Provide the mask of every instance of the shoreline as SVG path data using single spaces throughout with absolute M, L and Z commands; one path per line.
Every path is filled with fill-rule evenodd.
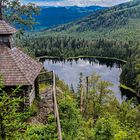
M 137 97 L 136 91 L 133 89 L 125 85 L 121 84 L 120 87 L 121 88 L 125 90 L 127 90 L 131 92 L 131 93 L 136 95 Z
M 41 59 L 62 59 L 69 60 L 74 59 L 85 58 L 89 58 L 102 59 L 111 60 L 115 60 L 123 63 L 127 63 L 127 61 L 122 59 L 115 58 L 111 57 L 107 57 L 93 56 L 83 56 L 69 57 L 65 57 L 51 56 L 42 56 L 40 57 L 36 57 L 40 60 Z
M 138 96 L 136 91 L 133 89 L 125 85 L 121 84 L 120 87 L 121 90 L 124 90 L 126 95 L 131 98 L 134 97 L 136 97 L 139 103 L 140 103 L 140 96 Z

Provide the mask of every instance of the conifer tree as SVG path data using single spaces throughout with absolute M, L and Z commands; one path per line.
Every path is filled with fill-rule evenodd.
M 21 104 L 22 100 L 23 99 L 16 97 L 16 93 L 20 91 L 19 90 L 20 87 L 18 87 L 12 91 L 13 92 L 9 94 L 7 93 L 3 90 L 3 86 L 0 86 L 0 140 L 4 140 L 11 139 L 19 132 L 24 128 L 24 124 L 22 120 L 23 114 L 19 111 L 20 107 L 20 102 Z

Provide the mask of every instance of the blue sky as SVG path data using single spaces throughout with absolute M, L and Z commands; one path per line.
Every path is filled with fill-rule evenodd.
M 75 6 L 73 5 L 80 6 L 89 6 L 94 5 L 107 6 L 111 6 L 125 2 L 131 1 L 129 0 L 23 0 L 21 1 L 28 2 L 32 2 L 38 5 L 45 6 Z

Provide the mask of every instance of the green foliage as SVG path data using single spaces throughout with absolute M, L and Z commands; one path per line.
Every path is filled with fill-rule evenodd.
M 129 102 L 124 101 L 120 104 L 109 89 L 107 88 L 112 85 L 111 84 L 105 81 L 101 81 L 100 76 L 98 76 L 94 74 L 89 79 L 89 92 L 86 98 L 84 98 L 85 100 L 84 107 L 84 111 L 83 115 L 84 119 L 88 122 L 93 122 L 91 123 L 90 124 L 90 128 L 91 128 L 89 132 L 92 134 L 90 138 L 90 139 L 95 140 L 138 140 L 140 137 L 139 132 L 140 124 L 139 126 L 140 121 L 140 117 L 139 106 L 133 104 L 132 100 L 128 101 Z
M 0 10 L 2 13 L 3 18 L 7 20 L 8 22 L 19 26 L 19 28 L 28 27 L 32 28 L 32 25 L 35 24 L 35 19 L 34 21 L 33 15 L 35 15 L 39 13 L 39 8 L 37 7 L 33 4 L 32 3 L 26 4 L 21 3 L 20 0 L 1 0 L 0 3 L 1 7 L 0 5 Z
M 47 83 L 40 83 L 39 86 L 39 93 L 44 93 L 49 86 L 49 84 Z
M 131 101 L 119 103 L 108 87 L 113 84 L 101 80 L 100 76 L 93 74 L 89 79 L 89 91 L 84 99 L 84 109 L 82 113 L 79 108 L 78 103 L 80 99 L 76 98 L 70 92 L 64 93 L 58 97 L 58 104 L 60 116 L 63 138 L 65 140 L 139 140 L 140 136 L 140 106 L 135 104 Z M 3 131 L 7 140 L 30 140 L 34 139 L 39 140 L 51 140 L 49 139 L 57 140 L 58 138 L 57 131 L 57 127 L 55 119 L 53 116 L 49 116 L 47 124 L 38 124 L 34 125 L 32 124 L 28 125 L 24 122 L 26 118 L 31 114 L 27 112 L 27 113 L 20 112 L 18 111 L 21 100 L 20 98 L 10 98 L 6 93 L 1 90 L 0 103 L 0 115 L 1 119 L 0 124 L 1 126 L 0 133 L 2 137 Z M 85 83 L 81 80 L 81 85 L 82 87 Z M 58 83 L 59 87 L 65 83 Z M 19 90 L 15 88 L 14 93 L 15 93 Z M 65 85 L 62 89 L 66 89 Z M 6 104 L 8 106 L 5 108 Z
M 89 126 L 91 126 L 93 122 L 92 120 L 84 121 L 84 119 L 81 114 L 75 99 L 74 98 L 71 94 L 67 94 L 67 93 L 62 96 L 64 97 L 59 98 L 59 107 L 61 123 L 63 135 L 63 139 L 66 140 L 80 140 L 91 139 L 93 136 L 93 129 Z
M 30 108 L 29 107 L 30 116 L 34 116 L 39 110 L 39 100 L 35 99 L 32 104 Z
M 60 114 L 62 129 L 64 135 L 64 139 L 66 140 L 70 140 L 76 138 L 82 124 L 82 118 L 74 100 L 70 95 L 65 94 L 63 98 L 59 100 L 59 106 Z
M 57 132 L 56 127 L 55 118 L 53 116 L 49 116 L 48 120 L 49 120 L 48 124 L 44 125 L 43 124 L 29 125 L 24 133 L 25 134 L 22 134 L 16 137 L 15 139 L 17 140 L 21 139 L 22 140 L 50 140 L 50 139 L 54 140 L 58 140 Z
M 95 129 L 95 139 L 98 140 L 113 140 L 116 133 L 118 133 L 120 130 L 120 126 L 118 120 L 111 118 L 100 118 L 96 123 L 95 127 L 94 131 Z
M 69 90 L 69 86 L 65 84 L 65 82 L 61 80 L 57 79 L 56 80 L 56 84 L 59 89 L 61 89 L 61 91 L 66 91 L 64 92 L 70 93 L 72 91 Z
M 140 136 L 139 137 L 138 131 L 140 130 L 134 130 L 134 129 L 129 127 L 129 129 L 127 125 L 126 126 L 122 125 L 120 121 L 116 118 L 114 116 L 110 116 L 110 115 L 103 118 L 98 119 L 98 120 L 95 125 L 94 129 L 95 137 L 96 140 L 138 140 Z
M 18 87 L 15 89 L 13 91 L 10 95 L 10 97 L 0 86 L 0 139 L 5 140 L 5 139 L 9 140 L 7 139 L 12 139 L 16 133 L 17 133 L 22 130 L 25 126 L 23 122 L 23 118 L 24 118 L 22 113 L 20 112 L 19 112 L 21 101 L 22 103 L 22 99 L 17 97 L 16 98 L 18 91 L 19 93 L 19 87 Z

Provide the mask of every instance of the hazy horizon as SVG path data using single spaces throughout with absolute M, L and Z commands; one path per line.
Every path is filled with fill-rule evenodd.
M 108 6 L 106 7 L 112 6 L 126 2 L 130 1 L 132 0 L 27 0 L 23 1 L 23 3 L 27 3 L 31 2 L 34 3 L 39 6 L 49 6 L 53 7 L 64 6 L 76 6 L 83 7 L 96 5 L 101 6 Z

